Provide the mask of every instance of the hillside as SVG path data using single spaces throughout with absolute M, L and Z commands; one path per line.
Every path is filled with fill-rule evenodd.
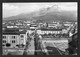
M 63 21 L 61 22 L 68 21 L 77 21 L 77 17 L 75 16 L 74 16 L 73 12 L 52 12 L 48 13 L 46 15 L 37 17 L 34 17 L 34 19 L 37 19 L 37 22 L 42 22 L 40 21 L 45 22 L 58 21 Z
M 37 11 L 29 13 L 24 13 L 26 14 L 23 13 L 16 16 L 6 17 L 8 18 L 3 18 L 3 22 L 5 19 L 5 21 L 12 20 L 27 20 L 25 21 L 32 20 L 36 20 L 36 22 L 45 22 L 58 21 L 63 21 L 61 22 L 66 21 L 77 21 L 77 15 L 76 17 L 77 12 L 75 11 L 59 11 L 59 8 L 56 8 L 56 9 L 53 7 L 50 7 L 41 9 L 38 11 Z M 75 15 L 75 13 L 76 13 L 76 14 Z

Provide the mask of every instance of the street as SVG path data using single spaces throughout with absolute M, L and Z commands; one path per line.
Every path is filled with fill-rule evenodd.
M 27 55 L 34 55 L 35 48 L 34 44 L 34 40 L 31 40 L 31 41 L 28 47 L 27 51 Z

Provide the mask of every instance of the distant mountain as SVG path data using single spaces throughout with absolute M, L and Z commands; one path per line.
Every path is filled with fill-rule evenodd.
M 38 20 L 36 21 L 39 22 L 39 21 L 42 22 L 40 21 L 45 22 L 58 21 L 63 21 L 61 22 L 68 21 L 77 21 L 77 18 L 74 14 L 74 12 L 69 12 L 66 11 L 62 12 L 52 12 L 45 14 L 47 15 L 36 17 L 33 18 Z
M 24 14 L 25 13 L 20 14 L 16 16 L 6 17 L 8 18 L 3 18 L 3 20 L 8 20 L 6 21 L 11 20 L 27 20 L 25 21 L 30 20 L 36 20 L 36 22 L 45 22 L 58 21 L 77 21 L 77 12 L 75 11 L 61 11 L 59 7 L 55 7 L 53 6 L 51 7 L 43 8 L 38 11 Z M 76 14 L 75 15 L 75 13 L 76 13 Z

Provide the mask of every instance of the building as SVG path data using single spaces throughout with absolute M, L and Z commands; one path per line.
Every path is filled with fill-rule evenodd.
M 62 34 L 67 34 L 68 32 L 68 30 L 66 29 L 62 29 Z
M 19 25 L 22 25 L 22 23 L 16 23 L 17 27 Z
M 18 26 L 14 25 L 10 26 L 7 26 L 7 28 L 18 28 Z
M 73 26 L 73 22 L 63 22 L 64 26 Z
M 57 25 L 57 23 L 48 23 L 48 27 L 56 27 Z
M 52 28 L 40 28 L 42 29 L 38 29 L 37 32 L 39 34 L 60 34 L 62 31 L 62 29 L 58 29 Z
M 2 40 L 3 49 L 4 48 L 19 48 L 20 45 L 24 45 L 25 47 L 26 43 L 27 37 L 26 31 L 20 31 L 17 29 L 8 29 L 10 28 L 6 29 L 3 31 Z
M 31 24 L 30 27 L 30 29 L 36 29 L 37 25 L 38 24 Z

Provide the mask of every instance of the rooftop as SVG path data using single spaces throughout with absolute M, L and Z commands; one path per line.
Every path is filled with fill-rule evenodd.
M 25 34 L 27 32 L 25 30 L 21 31 L 18 30 L 20 29 L 17 29 L 13 28 L 15 29 L 11 28 L 11 29 L 8 28 L 2 31 L 4 32 L 1 33 L 5 34 L 14 35 Z
M 57 28 L 41 28 L 41 30 L 45 31 L 43 30 L 52 31 L 61 31 L 63 29 L 59 28 L 55 29 Z

